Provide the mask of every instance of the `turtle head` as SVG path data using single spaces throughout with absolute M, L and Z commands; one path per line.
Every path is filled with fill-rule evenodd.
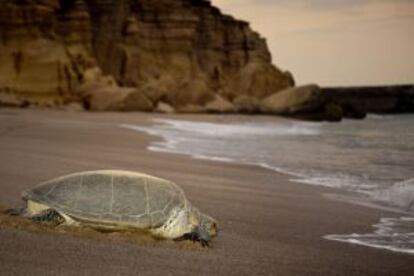
M 207 232 L 210 237 L 214 237 L 217 236 L 218 229 L 217 228 L 217 224 L 216 220 L 209 216 L 201 213 L 200 216 L 200 218 L 199 227 L 205 231 L 206 232 Z
M 202 231 L 206 233 L 210 237 L 218 236 L 217 235 L 217 221 L 211 217 L 207 215 L 202 213 L 196 208 L 192 207 L 190 212 L 189 215 L 189 221 L 192 226 L 192 228 L 197 228 Z
M 208 246 L 211 238 L 217 235 L 217 222 L 211 217 L 200 212 L 195 208 L 191 208 L 189 215 L 189 227 L 190 225 L 189 233 L 184 234 L 183 238 L 179 238 L 179 240 L 185 239 L 189 239 L 191 240 L 200 242 L 204 246 Z

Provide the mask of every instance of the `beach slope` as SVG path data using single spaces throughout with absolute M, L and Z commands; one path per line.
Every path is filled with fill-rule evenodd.
M 9 275 L 155 275 L 410 275 L 414 270 L 413 256 L 325 240 L 321 236 L 332 233 L 372 232 L 371 225 L 377 222 L 379 218 L 389 216 L 388 212 L 327 200 L 320 195 L 330 190 L 288 182 L 288 176 L 258 167 L 192 159 L 187 156 L 149 152 L 145 147 L 156 138 L 120 127 L 120 124 L 150 125 L 151 119 L 166 116 L 162 115 L 131 113 L 94 113 L 35 110 L 0 109 L 0 205 L 5 208 L 21 204 L 20 195 L 22 191 L 51 178 L 78 171 L 102 169 L 120 169 L 138 171 L 169 179 L 179 184 L 193 204 L 219 221 L 220 232 L 208 250 L 196 245 L 146 239 L 131 239 L 109 233 L 96 235 L 72 233 L 63 229 L 43 231 L 41 227 L 35 229 L 19 222 L 9 223 L 4 216 L 0 217 L 0 275 Z M 221 120 L 219 116 L 200 115 L 197 120 Z M 195 119 L 189 115 L 179 115 L 180 119 Z

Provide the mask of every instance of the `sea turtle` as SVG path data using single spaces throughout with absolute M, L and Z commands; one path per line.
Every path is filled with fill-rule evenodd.
M 173 182 L 145 174 L 135 172 L 114 170 L 102 170 L 76 173 L 60 177 L 40 184 L 24 192 L 22 196 L 26 202 L 26 206 L 13 214 L 19 214 L 37 221 L 49 221 L 57 224 L 64 224 L 114 230 L 119 230 L 133 228 L 144 229 L 156 236 L 168 239 L 181 240 L 190 240 L 199 242 L 204 246 L 208 246 L 211 239 L 217 232 L 217 223 L 213 218 L 198 211 L 198 209 L 192 206 L 185 196 L 183 190 Z

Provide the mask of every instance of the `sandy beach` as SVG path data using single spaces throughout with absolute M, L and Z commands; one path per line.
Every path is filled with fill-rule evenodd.
M 290 182 L 288 176 L 258 167 L 193 159 L 188 156 L 150 152 L 145 148 L 155 137 L 118 127 L 122 124 L 150 125 L 153 118 L 169 117 L 209 121 L 223 121 L 223 116 L 165 115 L 137 113 L 94 113 L 41 110 L 0 109 L 0 207 L 5 208 L 21 205 L 20 195 L 22 191 L 51 178 L 78 171 L 101 169 L 118 169 L 139 171 L 169 179 L 179 184 L 184 190 L 190 201 L 201 210 L 219 221 L 219 234 L 208 250 L 187 242 L 179 243 L 155 240 L 147 237 L 133 239 L 130 234 L 85 234 L 62 230 L 46 230 L 41 227 L 30 227 L 31 222 L 13 221 L 4 216 L 0 216 L 0 275 L 410 275 L 414 270 L 414 256 L 326 240 L 321 236 L 332 233 L 363 233 L 372 231 L 371 225 L 390 214 L 384 211 L 326 199 L 320 195 L 331 190 L 325 188 L 308 186 Z M 237 120 L 244 117 L 226 116 L 226 120 Z

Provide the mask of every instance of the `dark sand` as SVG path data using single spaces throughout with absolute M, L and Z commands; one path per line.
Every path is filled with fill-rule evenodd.
M 36 225 L 23 219 L 0 216 L 0 275 L 203 275 L 411 275 L 414 271 L 414 256 L 325 240 L 321 238 L 324 234 L 362 232 L 372 232 L 371 225 L 381 217 L 395 215 L 387 212 L 324 199 L 320 194 L 329 190 L 289 182 L 287 176 L 256 167 L 207 161 L 194 160 L 186 156 L 148 152 L 146 147 L 153 137 L 118 127 L 120 123 L 149 124 L 151 118 L 163 116 L 150 114 L 78 113 L 32 110 L 0 109 L 0 205 L 4 208 L 19 205 L 21 191 L 48 179 L 72 172 L 99 169 L 123 169 L 140 171 L 170 179 L 181 185 L 194 205 L 219 220 L 220 235 L 213 240 L 212 247 L 207 250 L 187 242 L 180 243 L 156 240 L 147 236 L 131 233 L 100 233 L 90 230 L 53 229 L 49 226 Z M 238 120 L 244 117 L 197 116 L 178 116 L 183 119 L 212 120 Z

